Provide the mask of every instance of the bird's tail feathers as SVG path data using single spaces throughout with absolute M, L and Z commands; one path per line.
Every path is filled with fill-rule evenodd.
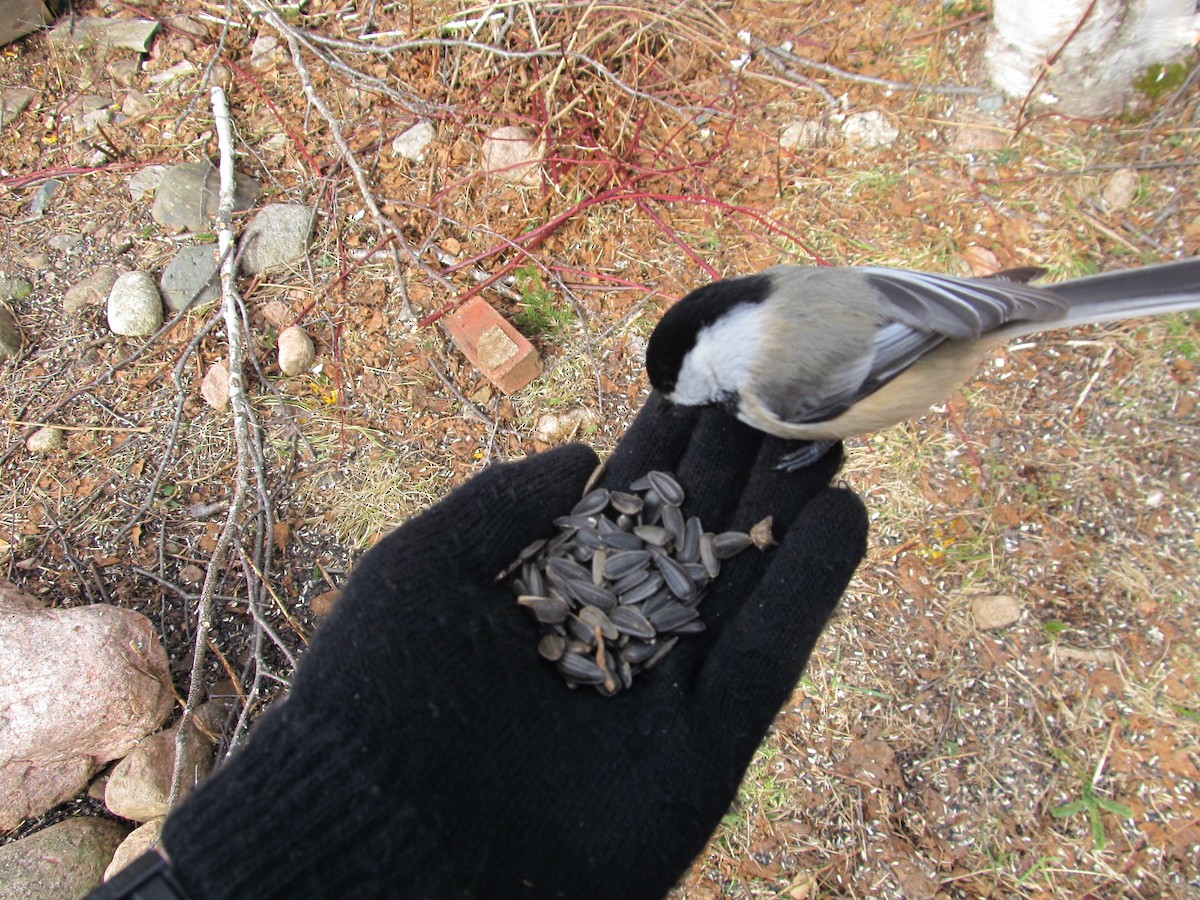
M 1200 308 L 1200 258 L 1181 261 L 1100 274 L 1044 286 L 1049 290 L 1069 300 L 1071 307 L 1065 318 L 1049 323 L 1014 323 L 1010 337 L 1053 328 L 1057 329 L 1144 316 L 1152 316 Z

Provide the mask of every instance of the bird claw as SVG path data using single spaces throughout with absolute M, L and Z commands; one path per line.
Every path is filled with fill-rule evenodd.
M 799 448 L 782 456 L 775 468 L 780 471 L 795 472 L 816 462 L 838 442 L 834 440 L 819 440 L 810 442 Z

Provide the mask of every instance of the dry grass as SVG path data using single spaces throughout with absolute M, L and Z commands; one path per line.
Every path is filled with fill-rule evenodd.
M 419 117 L 402 104 L 348 88 L 321 65 L 313 68 L 384 208 L 418 253 L 403 275 L 419 308 L 435 311 L 475 284 L 467 260 L 505 285 L 485 295 L 510 317 L 522 309 L 516 269 L 536 269 L 564 315 L 560 327 L 535 338 L 548 373 L 515 397 L 498 397 L 436 330 L 401 321 L 397 274 L 383 256 L 362 258 L 378 237 L 344 169 L 313 171 L 334 157 L 326 128 L 300 102 L 299 79 L 284 60 L 249 63 L 249 42 L 267 27 L 238 13 L 225 54 L 241 66 L 232 93 L 247 169 L 262 179 L 270 198 L 316 203 L 322 216 L 308 267 L 247 289 L 254 340 L 267 380 L 253 379 L 277 489 L 279 589 L 310 626 L 309 599 L 333 587 L 356 551 L 486 463 L 543 448 L 534 431 L 544 413 L 584 408 L 596 423 L 579 436 L 607 452 L 644 397 L 643 342 L 663 306 L 710 275 L 755 270 L 780 261 L 886 264 L 970 274 L 973 264 L 1044 265 L 1055 278 L 1197 253 L 1196 96 L 1181 97 L 1171 116 L 1091 123 L 1039 118 L 992 149 L 955 149 L 956 124 L 973 115 L 971 100 L 895 93 L 831 77 L 821 82 L 853 111 L 880 108 L 902 129 L 896 146 L 869 151 L 832 145 L 785 152 L 777 141 L 788 122 L 830 114 L 821 93 L 788 83 L 759 58 L 735 75 L 739 30 L 855 72 L 928 83 L 977 82 L 983 22 L 951 27 L 969 11 L 931 2 L 896 6 L 650 4 L 625 1 L 601 6 L 439 3 L 379 14 L 374 29 L 415 37 L 446 36 L 446 24 L 497 11 L 505 16 L 499 54 L 461 47 L 397 51 L 366 66 L 431 106 L 440 136 L 423 164 L 392 159 L 389 140 Z M 690 900 L 771 896 L 1190 896 L 1200 889 L 1200 757 L 1196 381 L 1198 324 L 1180 318 L 1046 336 L 997 352 L 944 410 L 851 445 L 845 475 L 872 513 L 871 553 L 717 835 L 673 896 Z M 130 352 L 104 329 L 102 310 L 69 322 L 60 311 L 63 290 L 100 264 L 161 269 L 177 241 L 150 227 L 147 201 L 129 202 L 125 178 L 143 164 L 198 158 L 211 150 L 206 108 L 187 79 L 148 111 L 105 129 L 125 167 L 66 177 L 48 218 L 23 222 L 28 192 L 0 194 L 9 229 L 0 269 L 35 280 L 35 295 L 15 304 L 32 347 L 0 377 L 3 418 L 151 430 L 71 432 L 66 451 L 44 460 L 24 453 L 21 426 L 9 425 L 0 537 L 5 576 L 59 604 L 113 599 L 157 617 L 174 657 L 183 657 L 187 621 L 172 594 L 129 574 L 135 564 L 175 581 L 210 548 L 212 525 L 188 509 L 226 497 L 231 445 L 226 421 L 196 398 L 200 373 L 223 353 L 219 333 L 203 340 L 186 370 L 183 427 L 174 448 L 165 442 L 177 398 L 169 371 L 205 317 L 188 318 L 133 366 L 50 415 L 56 404 Z M 78 92 L 125 96 L 95 54 L 52 51 L 40 37 L 0 54 L 0 84 L 44 83 L 39 109 L 0 135 L 0 165 L 18 177 L 89 161 L 95 143 L 60 112 Z M 544 185 L 518 188 L 478 174 L 479 142 L 489 127 L 520 122 L 543 131 L 551 148 Z M 285 380 L 270 362 L 278 328 L 299 320 L 319 343 L 321 371 Z M 166 33 L 137 83 L 185 58 L 208 59 L 212 44 Z M 1098 199 L 1114 164 L 1144 165 L 1130 207 L 1110 211 Z M 972 603 L 998 593 L 1021 603 L 1021 620 L 997 632 L 978 628 Z M 317 2 L 302 22 L 332 37 L 355 38 L 360 24 Z M 217 642 L 231 658 L 246 647 L 246 616 L 231 605 Z M 165 481 L 127 541 L 116 536 L 146 500 L 147 477 L 169 452 Z M 83 233 L 82 250 L 33 265 L 52 234 Z M 465 397 L 488 421 L 464 415 Z

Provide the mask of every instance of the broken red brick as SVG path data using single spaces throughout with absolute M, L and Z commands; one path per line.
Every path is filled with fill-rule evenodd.
M 442 324 L 456 345 L 481 372 L 504 393 L 512 393 L 528 385 L 542 372 L 542 363 L 537 352 L 526 338 L 481 297 L 475 297 L 441 320 Z

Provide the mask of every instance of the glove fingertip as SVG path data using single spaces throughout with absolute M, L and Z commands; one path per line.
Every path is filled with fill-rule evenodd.
M 852 491 L 830 487 L 812 499 L 789 530 L 753 593 L 722 631 L 705 662 L 704 687 L 725 697 L 724 707 L 732 711 L 743 706 L 762 710 L 764 728 L 792 691 L 840 599 L 865 554 L 868 523 L 865 506 Z

